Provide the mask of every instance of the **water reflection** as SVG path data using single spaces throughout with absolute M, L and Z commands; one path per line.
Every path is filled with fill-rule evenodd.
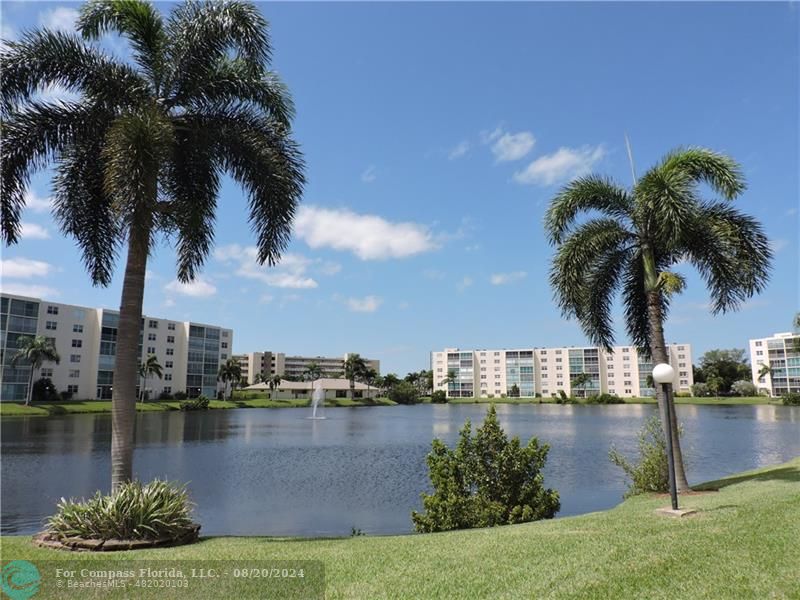
M 327 420 L 309 420 L 307 409 L 256 409 L 186 413 L 182 412 L 137 414 L 135 464 L 137 476 L 146 480 L 156 476 L 188 482 L 205 533 L 251 535 L 343 535 L 355 526 L 368 533 L 393 533 L 410 531 L 410 510 L 420 508 L 419 494 L 429 486 L 425 461 L 433 436 L 452 446 L 468 417 L 476 428 L 485 417 L 486 405 L 425 405 L 326 410 Z M 82 497 L 109 486 L 110 415 L 89 415 L 46 418 L 2 419 L 2 532 L 7 533 L 36 531 L 61 496 Z M 658 414 L 655 405 L 582 406 L 570 405 L 497 405 L 498 418 L 509 435 L 518 435 L 524 444 L 534 436 L 551 447 L 546 472 L 546 484 L 561 492 L 563 516 L 611 507 L 619 501 L 625 486 L 622 473 L 606 459 L 611 444 L 628 454 L 635 452 L 639 426 L 651 415 Z M 779 462 L 800 454 L 800 408 L 767 405 L 720 407 L 678 405 L 678 417 L 684 428 L 684 447 L 691 482 L 714 479 L 733 472 Z

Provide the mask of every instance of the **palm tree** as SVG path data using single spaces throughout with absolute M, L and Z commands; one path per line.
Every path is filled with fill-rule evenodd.
M 20 336 L 17 340 L 17 350 L 11 359 L 11 366 L 15 367 L 22 361 L 30 366 L 29 380 L 26 392 L 26 406 L 31 404 L 32 399 L 33 381 L 34 371 L 39 370 L 44 362 L 51 362 L 60 363 L 60 357 L 56 349 L 52 340 L 42 336 L 31 337 L 27 336 Z
M 762 363 L 758 372 L 758 377 L 759 379 L 763 378 L 767 375 L 771 374 L 772 369 L 770 365 L 768 364 Z
M 293 110 L 286 88 L 268 68 L 271 50 L 267 23 L 254 5 L 237 0 L 188 2 L 176 6 L 167 20 L 145 0 L 92 0 L 82 7 L 75 34 L 45 30 L 28 31 L 19 42 L 8 42 L 0 55 L 2 102 L 2 213 L 0 233 L 8 245 L 18 241 L 27 185 L 32 173 L 53 159 L 56 168 L 53 184 L 56 217 L 63 232 L 76 238 L 94 285 L 109 285 L 119 249 L 127 242 L 127 255 L 120 310 L 112 403 L 112 490 L 132 478 L 133 433 L 140 324 L 147 261 L 159 233 L 175 236 L 178 281 L 194 281 L 212 247 L 215 213 L 223 173 L 228 173 L 249 193 L 250 223 L 257 237 L 258 263 L 276 264 L 290 239 L 292 222 L 304 185 L 302 156 L 289 131 Z M 133 50 L 132 60 L 123 62 L 105 54 L 91 43 L 109 32 L 128 38 Z M 56 83 L 81 96 L 79 101 L 37 101 L 36 91 Z
M 149 375 L 154 375 L 161 379 L 162 377 L 162 367 L 155 355 L 150 354 L 143 363 L 140 364 L 138 372 L 139 377 L 142 379 L 142 386 L 140 390 L 140 401 L 144 403 L 146 395 L 146 383 Z
M 233 358 L 228 358 L 220 367 L 218 373 L 217 380 L 223 382 L 227 391 L 227 383 L 232 382 L 232 386 L 241 379 L 242 373 L 241 366 L 237 360 Z M 233 387 L 231 388 L 230 400 L 233 400 Z
M 364 382 L 368 385 L 368 390 L 367 399 L 370 399 L 371 386 L 377 382 L 378 376 L 378 372 L 374 368 L 367 366 L 362 374 L 362 378 Z
M 277 391 L 283 378 L 277 374 L 270 377 L 268 381 L 270 392 Z
M 616 294 L 621 288 L 627 333 L 635 345 L 656 364 L 668 362 L 663 327 L 672 295 L 684 289 L 684 278 L 669 269 L 684 261 L 697 269 L 709 289 L 713 314 L 736 310 L 744 300 L 763 290 L 768 280 L 772 255 L 769 242 L 757 220 L 732 208 L 728 203 L 744 191 L 745 183 L 739 166 L 732 158 L 700 147 L 672 151 L 627 190 L 605 177 L 592 175 L 576 179 L 557 193 L 546 213 L 545 226 L 550 242 L 556 249 L 549 278 L 564 316 L 577 318 L 588 338 L 610 351 L 614 338 L 610 313 Z M 673 444 L 678 490 L 688 491 L 673 403 L 656 390 L 660 409 L 672 420 Z M 698 188 L 702 182 L 725 200 L 701 201 Z M 578 216 L 588 212 L 598 214 L 595 218 L 579 221 Z
M 446 386 L 457 381 L 457 377 L 455 369 L 449 369 L 447 376 L 440 381 L 440 385 Z
M 582 397 L 586 397 L 585 389 L 588 384 L 591 383 L 592 379 L 590 375 L 586 373 L 578 373 L 571 381 L 571 388 L 580 388 L 582 392 Z
M 322 370 L 318 363 L 311 361 L 307 366 L 304 372 L 304 374 L 310 381 L 314 381 L 319 378 L 322 374 Z
M 356 378 L 360 378 L 365 371 L 367 366 L 363 358 L 362 359 L 358 353 L 352 353 L 347 355 L 343 363 L 344 377 L 350 381 L 350 398 L 354 400 L 355 385 Z

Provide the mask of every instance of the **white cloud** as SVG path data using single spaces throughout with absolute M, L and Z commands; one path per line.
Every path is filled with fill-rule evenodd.
M 76 23 L 79 16 L 78 10 L 62 6 L 52 9 L 39 14 L 39 22 L 41 26 L 53 30 L 57 30 L 69 33 L 75 31 Z
M 306 289 L 318 287 L 318 283 L 312 278 L 307 275 L 307 271 L 316 261 L 301 255 L 288 253 L 283 255 L 279 264 L 273 267 L 258 264 L 257 260 L 258 252 L 255 246 L 242 247 L 236 243 L 218 248 L 215 252 L 215 257 L 223 262 L 237 266 L 235 274 L 242 277 L 261 281 L 272 287 Z M 330 273 L 333 268 L 334 263 L 329 263 L 327 269 Z
M 372 295 L 370 295 L 363 298 L 347 298 L 347 305 L 350 310 L 356 312 L 375 312 L 382 303 L 382 299 Z
M 491 131 L 485 130 L 480 132 L 480 140 L 482 144 L 488 144 L 502 136 L 504 132 L 502 125 L 498 125 L 495 129 Z
M 346 209 L 333 210 L 312 206 L 303 206 L 296 216 L 294 227 L 295 234 L 313 248 L 329 247 L 338 250 L 350 251 L 363 260 L 374 260 L 405 257 L 433 250 L 437 245 L 427 227 L 416 223 L 408 222 L 393 223 L 375 215 L 358 214 Z
M 468 276 L 464 276 L 457 286 L 458 291 L 462 292 L 468 288 L 468 287 L 472 286 L 474 282 L 472 278 Z
M 370 165 L 361 175 L 361 181 L 365 183 L 370 183 L 376 180 L 376 170 L 374 165 Z
M 27 279 L 35 277 L 44 277 L 56 270 L 52 265 L 46 262 L 19 257 L 18 258 L 4 259 L 0 260 L 0 275 L 4 278 Z
M 533 148 L 535 144 L 535 139 L 532 133 L 527 131 L 523 131 L 515 134 L 505 133 L 498 137 L 492 146 L 491 150 L 495 157 L 496 162 L 502 162 L 519 160 L 528 154 Z
M 786 239 L 774 239 L 769 241 L 770 246 L 773 253 L 778 253 L 789 245 L 789 241 Z
M 533 161 L 524 169 L 515 173 L 513 177 L 515 181 L 521 184 L 528 184 L 551 185 L 558 182 L 574 179 L 590 172 L 594 165 L 605 156 L 605 148 L 601 146 L 584 146 L 580 148 L 572 148 L 562 147 L 552 154 L 542 156 Z
M 188 283 L 183 283 L 177 280 L 173 280 L 164 287 L 166 291 L 192 297 L 208 297 L 213 296 L 218 291 L 214 284 L 203 278 L 198 278 Z
M 448 156 L 448 160 L 455 160 L 462 157 L 467 154 L 471 147 L 470 141 L 464 140 L 449 151 Z
M 338 273 L 342 270 L 342 266 L 337 263 L 329 261 L 324 261 L 320 267 L 319 270 L 322 274 L 330 276 L 334 275 Z
M 49 231 L 42 226 L 34 223 L 22 222 L 21 225 L 21 239 L 50 239 Z
M 33 190 L 28 190 L 26 193 L 24 198 L 26 207 L 37 213 L 48 212 L 52 209 L 52 197 L 43 198 L 39 197 Z
M 30 297 L 37 298 L 52 298 L 60 295 L 59 291 L 50 287 L 42 285 L 31 285 L 14 282 L 9 282 L 3 281 L 0 285 L 0 291 L 7 294 Z
M 517 272 L 501 273 L 492 274 L 490 280 L 492 285 L 503 285 L 519 281 L 523 279 L 527 276 L 527 273 L 523 271 L 515 271 Z

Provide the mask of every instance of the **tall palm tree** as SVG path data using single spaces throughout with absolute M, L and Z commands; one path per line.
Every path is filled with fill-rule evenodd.
M 633 343 L 656 363 L 668 363 L 663 327 L 672 295 L 684 289 L 684 278 L 670 270 L 683 261 L 696 268 L 710 292 L 713 314 L 736 310 L 744 300 L 763 290 L 769 278 L 771 258 L 769 242 L 757 220 L 732 208 L 729 203 L 744 191 L 745 183 L 739 166 L 732 158 L 700 147 L 672 151 L 627 190 L 608 178 L 592 175 L 573 180 L 556 195 L 546 213 L 545 229 L 556 250 L 549 278 L 564 316 L 577 318 L 588 338 L 610 351 L 614 340 L 611 311 L 615 296 L 621 289 L 627 332 Z M 671 418 L 678 490 L 688 491 L 673 403 L 656 390 L 662 418 Z M 701 200 L 699 187 L 703 183 L 724 200 Z M 595 213 L 594 219 L 578 220 L 585 213 Z
M 586 373 L 579 373 L 572 379 L 570 383 L 572 388 L 580 388 L 582 392 L 583 398 L 586 395 L 585 390 L 586 386 L 593 380 L 590 375 Z
M 448 369 L 447 376 L 440 381 L 440 385 L 449 386 L 450 383 L 455 383 L 457 380 L 456 370 L 452 369 Z
M 347 356 L 343 363 L 344 377 L 350 381 L 350 398 L 354 400 L 355 386 L 356 379 L 362 376 L 367 367 L 366 363 L 362 357 L 357 353 L 352 353 L 347 355 Z
M 17 350 L 11 358 L 11 366 L 15 367 L 21 362 L 27 363 L 30 367 L 29 380 L 26 392 L 26 405 L 30 405 L 32 399 L 33 381 L 34 372 L 40 369 L 44 362 L 51 362 L 60 363 L 60 357 L 54 345 L 53 341 L 43 336 L 30 337 L 28 336 L 20 336 L 17 340 Z
M 268 381 L 269 388 L 271 393 L 274 391 L 277 392 L 282 380 L 282 376 L 277 374 L 270 377 Z
M 143 404 L 145 400 L 146 394 L 146 383 L 149 375 L 154 375 L 161 379 L 163 378 L 162 367 L 155 355 L 150 354 L 143 363 L 140 364 L 138 372 L 139 377 L 142 379 L 142 385 L 140 391 L 140 400 Z
M 371 388 L 374 383 L 375 385 L 378 378 L 378 372 L 374 368 L 367 366 L 363 372 L 361 377 L 367 385 L 368 389 L 367 399 L 370 399 Z
M 229 381 L 232 385 L 230 396 L 230 400 L 233 400 L 233 385 L 241 379 L 242 373 L 241 366 L 237 360 L 233 358 L 229 358 L 220 366 L 216 380 L 224 382 L 225 390 L 227 393 L 227 388 Z
M 771 373 L 772 370 L 770 365 L 765 363 L 762 363 L 758 372 L 758 378 L 760 379 Z
M 33 172 L 52 159 L 56 167 L 53 183 L 56 216 L 63 232 L 76 238 L 94 285 L 109 285 L 118 251 L 127 242 L 127 254 L 121 301 L 112 403 L 112 489 L 132 478 L 133 436 L 139 332 L 147 261 L 160 233 L 175 236 L 178 281 L 186 283 L 195 279 L 212 247 L 215 213 L 223 173 L 229 173 L 249 195 L 250 222 L 257 239 L 258 263 L 276 264 L 290 239 L 292 222 L 304 183 L 302 156 L 289 131 L 293 110 L 286 88 L 269 68 L 271 49 L 267 23 L 254 5 L 237 0 L 189 2 L 175 6 L 168 19 L 145 0 L 92 0 L 82 7 L 77 25 L 79 35 L 49 30 L 28 31 L 19 42 L 7 42 L 0 55 L 2 102 L 2 212 L 0 234 L 9 245 L 19 240 L 26 188 Z M 124 62 L 106 55 L 91 43 L 109 32 L 129 39 L 133 60 Z M 56 83 L 81 96 L 79 101 L 48 101 L 37 99 L 36 91 Z
M 304 374 L 310 381 L 314 381 L 319 378 L 322 374 L 322 370 L 318 363 L 311 361 L 307 366 L 304 372 Z

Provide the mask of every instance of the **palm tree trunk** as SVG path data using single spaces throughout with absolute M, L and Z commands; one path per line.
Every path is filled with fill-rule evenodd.
M 26 398 L 26 406 L 30 406 L 32 399 L 32 388 L 33 382 L 34 366 L 32 363 L 30 368 L 29 383 Z
M 146 225 L 134 222 L 130 229 L 128 253 L 121 300 L 116 350 L 112 402 L 111 479 L 112 491 L 133 478 L 133 462 L 136 386 L 138 376 L 139 356 L 138 346 L 141 323 L 146 266 L 149 249 L 150 225 L 149 220 Z
M 660 385 L 656 385 L 656 396 L 663 428 L 666 433 L 667 427 L 664 418 L 666 406 L 671 424 L 673 455 L 677 490 L 682 493 L 691 491 L 686 476 L 681 449 L 674 403 L 672 399 L 666 398 Z M 650 347 L 653 364 L 668 363 L 668 357 L 664 338 L 660 297 L 660 292 L 656 290 L 647 291 L 647 298 L 648 318 L 650 330 Z

